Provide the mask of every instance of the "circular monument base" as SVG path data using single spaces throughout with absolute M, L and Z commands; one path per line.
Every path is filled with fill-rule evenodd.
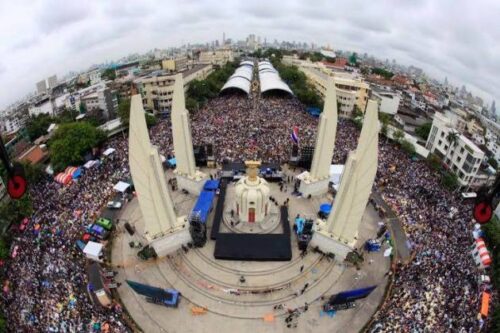
M 134 225 L 138 231 L 133 237 L 120 228 L 113 242 L 112 262 L 118 271 L 117 281 L 123 282 L 127 279 L 157 287 L 177 289 L 183 295 L 178 309 L 171 309 L 148 303 L 124 283 L 117 289 L 123 304 L 144 332 L 286 332 L 288 329 L 284 320 L 288 309 L 298 309 L 301 313 L 298 323 L 298 332 L 313 331 L 317 333 L 337 331 L 359 331 L 372 316 L 382 298 L 387 280 L 384 275 L 389 268 L 389 260 L 381 253 L 365 254 L 365 263 L 360 270 L 340 262 L 332 260 L 311 249 L 303 258 L 298 250 L 296 236 L 292 233 L 292 261 L 283 262 L 228 261 L 214 259 L 215 241 L 209 240 L 204 247 L 186 251 L 180 250 L 167 257 L 143 262 L 137 258 L 137 249 L 130 248 L 129 241 L 144 241 L 140 236 L 143 222 L 138 203 L 135 199 L 122 209 L 120 218 Z M 337 312 L 334 319 L 321 314 L 322 305 L 329 296 L 342 291 L 364 287 L 378 284 L 378 288 L 366 299 L 359 301 L 358 308 Z M 278 184 L 270 184 L 272 195 L 280 203 L 290 198 L 290 223 L 297 214 L 314 217 L 324 197 L 311 199 L 297 198 L 288 193 L 280 192 Z M 365 214 L 360 230 L 358 247 L 376 233 L 378 218 L 370 204 Z M 177 213 L 187 215 L 197 197 L 177 191 L 172 194 Z M 204 315 L 192 315 L 201 308 L 207 309 Z M 211 216 L 208 227 L 210 235 Z M 306 303 L 308 311 L 304 312 Z

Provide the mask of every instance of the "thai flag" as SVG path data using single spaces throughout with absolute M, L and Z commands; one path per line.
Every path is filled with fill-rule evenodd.
M 294 126 L 291 133 L 291 140 L 296 144 L 300 143 L 299 142 L 298 131 L 298 126 Z

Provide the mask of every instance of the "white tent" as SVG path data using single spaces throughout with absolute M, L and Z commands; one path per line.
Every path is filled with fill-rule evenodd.
M 330 165 L 330 169 L 329 174 L 330 176 L 330 180 L 333 184 L 333 186 L 337 191 L 340 184 L 341 177 L 344 170 L 344 165 Z
M 103 153 L 103 155 L 108 156 L 115 152 L 115 149 L 113 148 L 110 148 L 106 149 Z
M 123 193 L 124 192 L 130 187 L 130 184 L 127 183 L 122 181 L 119 181 L 116 185 L 115 183 L 114 189 L 115 191 Z
M 84 167 L 87 169 L 89 169 L 95 165 L 99 163 L 98 160 L 90 160 L 84 164 Z
M 102 262 L 102 253 L 103 245 L 100 243 L 89 241 L 86 245 L 83 251 L 87 258 L 97 261 Z

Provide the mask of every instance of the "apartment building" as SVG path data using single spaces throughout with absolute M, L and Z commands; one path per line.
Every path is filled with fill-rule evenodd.
M 371 85 L 372 93 L 371 97 L 374 99 L 379 101 L 380 108 L 379 109 L 380 112 L 392 115 L 395 115 L 398 111 L 401 99 L 401 93 L 393 91 L 388 89 L 384 89 L 377 86 Z
M 234 61 L 234 54 L 232 50 L 230 49 L 218 49 L 220 50 L 208 51 L 204 51 L 200 52 L 199 59 L 200 63 L 216 65 L 221 66 L 225 65 L 227 62 L 231 62 Z
M 370 92 L 370 87 L 365 81 L 349 73 L 334 72 L 328 69 L 321 64 L 310 63 L 301 61 L 298 68 L 304 73 L 314 86 L 318 93 L 324 97 L 326 93 L 326 83 L 329 77 L 333 77 L 336 85 L 337 102 L 339 103 L 340 107 L 338 111 L 340 117 L 352 117 L 356 105 L 363 113 L 366 108 L 366 106 Z
M 95 85 L 79 90 L 78 92 L 80 103 L 84 104 L 88 112 L 99 110 L 103 111 L 102 112 L 102 117 L 106 120 L 112 119 L 116 117 L 116 113 L 118 109 L 118 101 L 116 95 L 108 88 L 104 82 L 102 82 Z
M 460 186 L 469 186 L 474 184 L 481 164 L 485 156 L 484 152 L 479 149 L 474 143 L 454 128 L 453 121 L 441 113 L 435 113 L 431 130 L 425 147 L 432 153 L 438 156 L 449 168 L 453 172 L 457 175 Z M 448 135 L 453 132 L 456 136 L 456 143 L 448 141 Z
M 134 82 L 142 95 L 144 108 L 157 114 L 169 114 L 172 104 L 173 88 L 175 80 L 175 74 L 163 71 L 156 71 L 143 77 L 138 78 Z M 212 65 L 204 64 L 200 64 L 182 72 L 184 80 L 185 90 L 187 90 L 188 85 L 192 80 L 199 79 L 197 80 L 205 79 L 212 71 Z
M 179 57 L 167 59 L 162 60 L 161 64 L 161 68 L 166 71 L 177 72 L 182 71 L 187 69 L 188 65 L 188 60 L 187 56 L 179 56 Z

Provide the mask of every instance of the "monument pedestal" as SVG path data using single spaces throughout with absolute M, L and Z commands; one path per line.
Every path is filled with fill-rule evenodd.
M 177 250 L 182 247 L 181 246 L 193 241 L 192 240 L 189 230 L 189 222 L 187 221 L 185 216 L 178 218 L 178 223 L 182 223 L 180 226 L 167 232 L 162 236 L 150 241 L 150 246 L 153 247 L 158 257 L 163 257 Z
M 352 244 L 348 244 L 344 243 L 337 239 L 336 239 L 334 235 L 327 232 L 326 227 L 324 221 L 319 220 L 317 229 L 314 233 L 309 245 L 314 248 L 317 247 L 324 253 L 335 253 L 335 258 L 341 261 L 345 260 L 347 254 L 353 251 Z
M 328 192 L 329 178 L 319 179 L 312 179 L 310 175 L 307 171 L 297 176 L 300 181 L 299 191 L 304 197 L 308 197 L 309 195 L 314 196 L 318 196 L 324 194 Z
M 202 190 L 206 180 L 209 179 L 207 175 L 197 170 L 194 177 L 187 176 L 179 173 L 175 172 L 177 183 L 178 189 L 183 189 L 187 191 L 192 194 L 199 195 Z

